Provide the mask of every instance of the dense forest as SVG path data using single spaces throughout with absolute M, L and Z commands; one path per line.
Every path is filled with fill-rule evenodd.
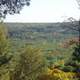
M 69 23 L 71 22 L 67 22 L 65 23 L 0 23 L 0 80 L 80 80 L 80 47 L 78 38 L 79 34 L 78 31 L 69 28 L 74 26 Z M 77 21 L 73 22 L 77 25 Z

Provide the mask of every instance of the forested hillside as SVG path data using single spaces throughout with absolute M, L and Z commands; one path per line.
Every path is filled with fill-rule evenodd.
M 0 76 L 0 80 L 79 80 L 80 78 L 80 53 L 79 55 L 80 50 L 79 49 L 80 47 L 75 47 L 79 44 L 78 37 L 79 32 L 70 28 L 74 26 L 69 22 L 65 22 L 67 23 L 0 23 Z M 77 25 L 77 22 L 75 22 L 75 25 Z M 76 27 L 77 29 L 77 26 Z

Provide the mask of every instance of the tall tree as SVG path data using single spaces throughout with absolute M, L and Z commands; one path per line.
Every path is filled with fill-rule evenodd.
M 8 38 L 7 29 L 5 28 L 3 23 L 0 23 L 0 66 L 8 62 L 11 58 L 9 56 L 10 51 L 9 47 Z
M 71 66 L 75 69 L 72 71 L 79 72 L 80 72 L 80 20 L 78 21 L 75 19 L 71 17 L 66 20 L 68 20 L 71 25 L 72 23 L 72 26 L 65 25 L 66 27 L 73 30 L 78 32 L 79 36 L 78 44 L 76 44 L 76 47 L 75 45 L 74 50 L 70 59 L 69 58 L 69 62 L 67 62 L 67 65 Z M 76 0 L 79 6 L 80 8 L 80 0 Z M 77 22 L 77 26 L 76 23 L 75 22 Z
M 0 23 L 0 55 L 5 55 L 5 50 L 6 50 L 8 43 L 7 45 L 7 40 L 8 34 L 7 36 L 7 31 L 4 27 L 3 23 Z
M 78 27 L 79 35 L 79 45 L 80 43 L 80 19 L 79 22 L 79 29 Z M 80 8 L 80 0 L 76 0 L 79 6 L 79 10 Z

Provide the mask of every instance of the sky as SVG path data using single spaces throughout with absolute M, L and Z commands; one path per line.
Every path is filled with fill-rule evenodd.
M 31 2 L 31 5 L 29 7 L 25 6 L 22 10 L 20 14 L 10 15 L 8 14 L 6 17 L 5 21 L 3 22 L 29 22 L 27 23 L 31 22 L 29 23 L 38 22 L 61 22 L 68 18 L 68 17 L 72 17 L 78 20 L 80 16 L 80 10 L 77 8 L 79 7 L 76 1 L 77 0 L 31 0 L 30 4 Z

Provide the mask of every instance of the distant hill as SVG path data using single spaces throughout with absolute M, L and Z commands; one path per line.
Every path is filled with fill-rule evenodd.
M 69 22 L 65 23 L 5 23 L 7 28 L 8 28 L 9 33 L 9 37 L 14 38 L 24 39 L 29 40 L 45 39 L 50 39 L 50 40 L 55 38 L 58 39 L 62 38 L 66 38 L 70 36 L 70 37 L 73 36 L 78 36 L 78 32 L 69 28 L 70 27 L 74 26 Z M 77 22 L 74 23 L 77 25 Z

